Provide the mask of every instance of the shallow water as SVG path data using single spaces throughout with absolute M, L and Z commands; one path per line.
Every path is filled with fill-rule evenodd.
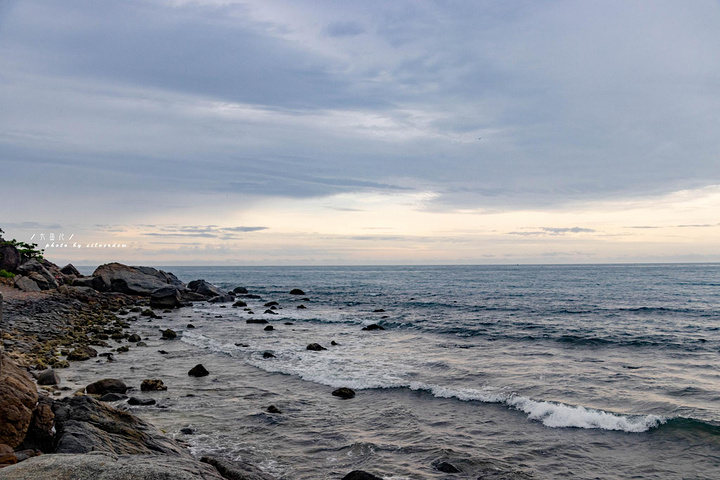
M 143 318 L 132 325 L 150 344 L 116 356 L 112 374 L 137 387 L 144 378 L 160 377 L 170 389 L 154 394 L 161 407 L 134 407 L 137 413 L 191 445 L 196 453 L 216 452 L 256 463 L 273 474 L 285 479 L 338 478 L 353 469 L 365 469 L 390 478 L 446 478 L 432 464 L 445 459 L 464 471 L 453 478 L 475 478 L 492 469 L 517 470 L 542 478 L 716 478 L 720 467 L 720 317 L 720 267 L 716 265 L 518 267 L 168 268 L 185 281 L 201 277 L 225 288 L 243 285 L 263 300 L 246 300 L 254 314 L 226 305 L 200 303 L 150 322 Z M 65 373 L 68 381 L 82 385 L 107 374 L 106 364 L 77 363 Z M 340 385 L 357 389 L 357 397 L 343 401 L 329 394 Z M 198 362 L 204 364 L 212 375 L 199 379 L 188 377 L 186 372 Z M 177 341 L 160 341 L 158 329 L 169 327 L 181 333 Z M 249 318 L 267 318 L 276 330 L 244 322 Z M 276 315 L 263 314 L 270 299 L 281 303 Z M 386 330 L 366 333 L 360 327 L 378 321 Z M 295 286 L 305 290 L 309 302 L 287 293 Z M 329 350 L 317 352 L 304 350 L 310 342 L 319 342 Z M 193 436 L 177 433 L 187 425 L 198 430 Z M 282 409 L 282 414 L 264 413 L 271 403 Z M 262 359 L 264 351 L 271 351 L 277 358 Z

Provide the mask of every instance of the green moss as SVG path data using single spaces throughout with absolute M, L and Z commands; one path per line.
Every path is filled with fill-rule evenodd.
M 0 277 L 3 278 L 14 278 L 15 276 L 15 274 L 11 272 L 9 272 L 3 269 L 0 269 Z

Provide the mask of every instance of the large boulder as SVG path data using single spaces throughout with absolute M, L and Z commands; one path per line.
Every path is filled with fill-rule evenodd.
M 208 302 L 213 303 L 227 303 L 234 302 L 235 298 L 233 295 L 225 294 L 224 295 L 216 296 L 209 299 Z
M 194 280 L 187 284 L 187 288 L 191 291 L 195 293 L 199 294 L 205 297 L 213 297 L 220 296 L 225 293 L 213 285 L 201 279 L 198 280 Z
M 105 287 L 104 283 L 101 277 L 88 276 L 84 277 L 78 277 L 71 280 L 70 284 L 74 287 L 80 287 L 91 288 L 98 291 L 103 291 Z
M 15 246 L 7 244 L 3 244 L 0 240 L 0 270 L 7 270 L 5 271 L 16 273 L 21 261 L 21 257 L 19 252 Z
M 0 444 L 6 444 L 13 448 L 21 444 L 25 437 L 33 416 L 33 411 L 38 401 L 38 395 L 36 386 L 27 372 L 19 367 L 0 351 Z
M 88 396 L 74 396 L 55 402 L 56 453 L 72 453 L 105 452 L 118 455 L 127 454 L 143 455 L 150 454 L 164 454 L 178 457 L 191 458 L 189 451 L 163 435 L 153 426 L 129 413 L 115 409 Z
M 94 272 L 92 276 L 101 278 L 101 290 L 108 291 L 114 291 L 132 295 L 147 296 L 151 296 L 152 292 L 162 287 L 169 285 L 174 285 L 181 288 L 185 286 L 174 275 L 149 267 L 134 267 L 125 265 L 118 263 L 110 263 L 99 266 Z
M 37 283 L 40 288 L 44 290 L 57 288 L 59 284 L 58 277 L 62 276 L 56 266 L 50 262 L 38 260 L 33 258 L 22 264 L 17 269 L 17 273 L 23 275 L 27 276 Z M 56 273 L 52 273 L 47 267 L 57 269 Z
M 14 278 L 16 288 L 26 292 L 37 292 L 41 291 L 41 290 L 37 283 L 28 277 L 19 275 Z
M 60 269 L 61 273 L 78 277 L 82 276 L 80 272 L 78 271 L 76 267 L 70 263 Z
M 155 290 L 151 293 L 150 300 L 150 306 L 154 308 L 170 309 L 180 307 L 182 302 L 182 297 L 180 289 L 173 285 L 166 285 Z
M 77 455 L 59 454 L 41 455 L 2 469 L 2 479 L 19 480 L 106 480 L 114 479 L 121 480 L 137 479 L 156 480 L 223 480 L 216 469 L 212 466 L 190 458 L 180 458 L 168 455 L 115 455 L 105 452 L 97 452 Z M 252 477 L 235 477 L 249 479 Z
M 54 426 L 53 399 L 45 395 L 41 395 L 37 404 L 34 410 L 32 419 L 25 438 L 19 449 L 26 449 L 39 450 L 45 453 L 52 452 L 54 445 Z
M 115 393 L 124 394 L 128 389 L 125 383 L 118 379 L 106 378 L 87 385 L 85 393 L 103 396 L 107 393 Z
M 275 480 L 275 477 L 265 473 L 253 465 L 246 462 L 236 461 L 214 456 L 205 456 L 201 458 L 201 462 L 211 465 L 216 468 L 223 478 L 230 480 Z

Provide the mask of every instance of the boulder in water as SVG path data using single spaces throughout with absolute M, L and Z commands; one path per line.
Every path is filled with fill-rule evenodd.
M 290 290 L 289 294 L 294 295 L 305 295 L 305 292 L 302 290 L 297 288 Z
M 104 395 L 107 393 L 116 393 L 123 394 L 129 389 L 124 382 L 118 379 L 106 378 L 90 384 L 85 389 L 87 394 Z
M 167 386 L 165 386 L 162 380 L 158 379 L 144 379 L 141 384 L 141 391 L 163 391 L 167 390 Z
M 339 397 L 342 399 L 350 399 L 355 397 L 355 391 L 349 388 L 345 387 L 341 387 L 333 391 L 331 395 Z
M 312 343 L 307 345 L 306 350 L 316 351 L 320 351 L 327 350 L 326 348 L 317 343 Z
M 208 376 L 209 374 L 208 370 L 201 364 L 197 364 L 196 366 L 191 369 L 188 373 L 189 376 L 197 377 L 201 377 Z

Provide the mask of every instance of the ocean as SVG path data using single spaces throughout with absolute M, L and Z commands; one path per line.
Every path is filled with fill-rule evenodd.
M 252 462 L 281 479 L 337 479 L 352 470 L 363 469 L 387 479 L 457 478 L 720 479 L 720 264 L 634 265 L 286 267 L 162 267 L 186 282 L 202 278 L 228 291 L 240 285 L 259 298 L 244 298 L 252 312 L 226 304 L 198 303 L 151 321 L 141 316 L 130 329 L 147 339 L 148 347 L 131 347 L 130 353 L 114 355 L 113 374 L 138 388 L 143 378 L 162 378 L 169 390 L 144 394 L 159 400 L 156 407 L 127 407 L 190 446 L 195 454 L 213 453 Z M 108 371 L 104 363 L 78 362 L 62 374 L 69 384 L 85 385 Z M 188 377 L 187 370 L 200 362 L 211 372 L 207 378 Z M 355 399 L 341 400 L 330 393 L 341 386 L 356 390 Z M 178 340 L 160 340 L 160 328 L 178 331 Z M 436 469 L 444 460 L 461 471 L 450 475 Z M 273 331 L 246 319 L 268 319 Z M 308 343 L 320 343 L 327 351 L 306 351 Z M 384 326 L 383 331 L 363 331 L 370 323 Z M 275 314 L 265 313 L 271 300 L 277 302 Z M 306 295 L 289 295 L 292 288 L 301 288 Z M 274 404 L 282 413 L 266 412 Z

